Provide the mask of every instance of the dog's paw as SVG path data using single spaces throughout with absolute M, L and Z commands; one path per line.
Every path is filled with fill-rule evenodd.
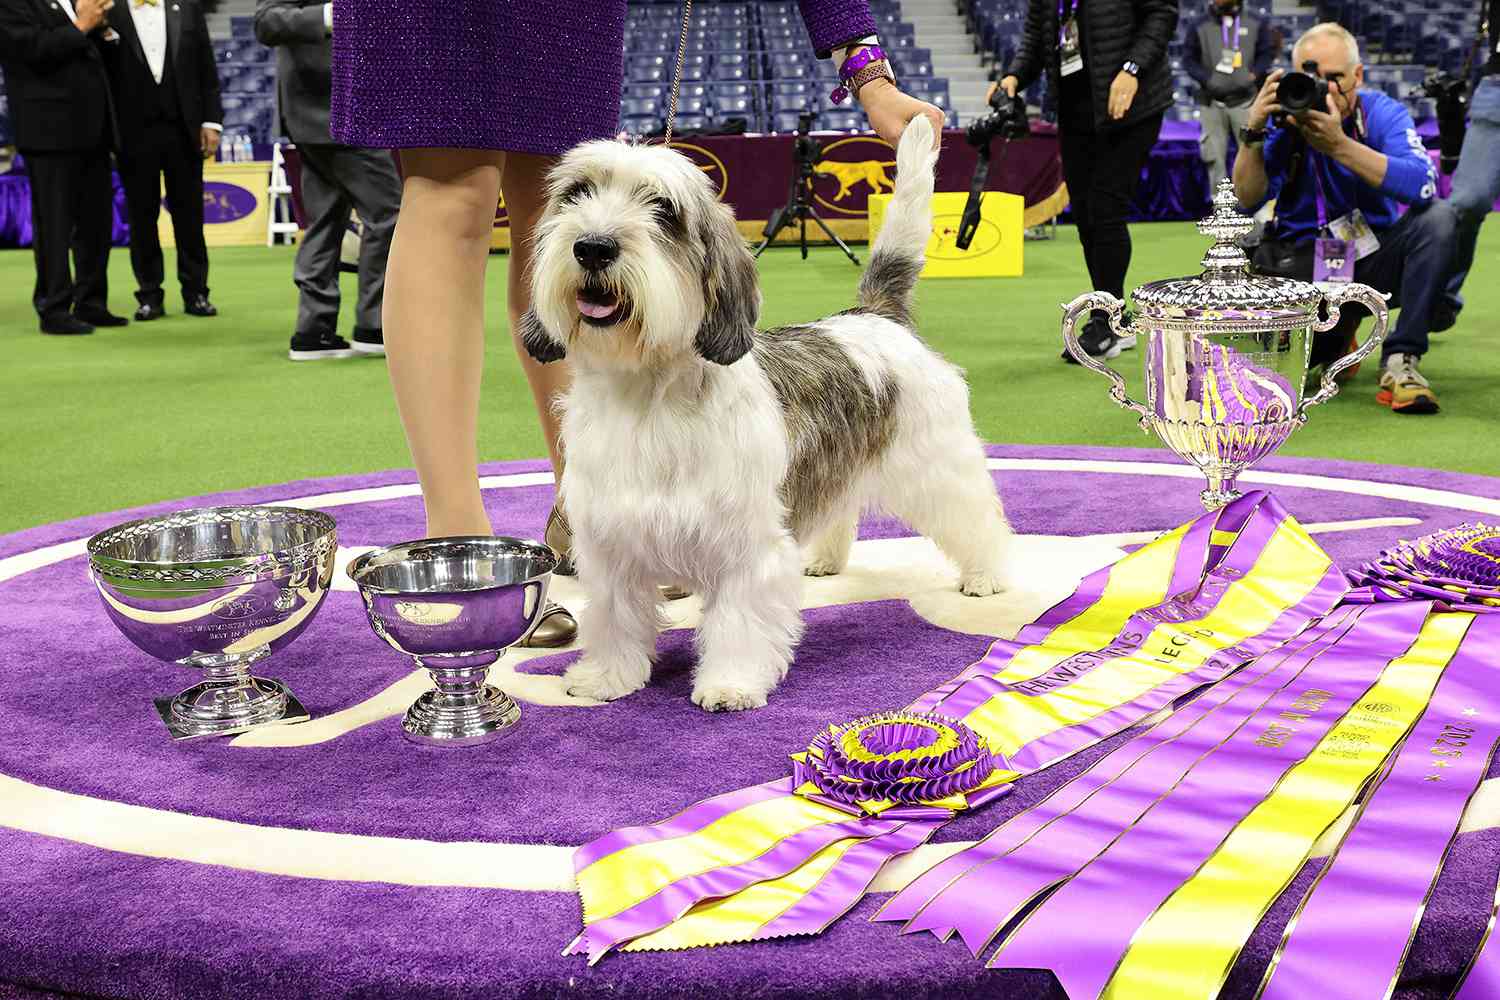
M 804 575 L 811 577 L 821 577 L 841 574 L 846 567 L 841 563 L 827 558 L 815 557 L 808 561 L 804 567 Z
M 630 694 L 645 686 L 646 679 L 634 680 L 623 671 L 586 658 L 579 661 L 566 671 L 563 677 L 563 686 L 569 696 L 603 702 L 612 701 Z
M 967 596 L 980 597 L 990 596 L 1008 590 L 1008 582 L 1002 575 L 986 572 L 965 575 L 960 582 L 960 591 Z
M 738 685 L 713 683 L 695 685 L 691 697 L 693 702 L 708 711 L 740 711 L 764 707 L 767 703 L 767 692 Z

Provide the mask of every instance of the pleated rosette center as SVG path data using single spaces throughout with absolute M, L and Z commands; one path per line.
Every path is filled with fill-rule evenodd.
M 794 779 L 798 793 L 845 808 L 875 815 L 896 806 L 927 806 L 956 810 L 969 806 L 968 794 L 1008 781 L 1012 777 L 1003 760 L 975 731 L 955 719 L 933 714 L 898 712 L 868 716 L 830 727 L 813 739 L 805 752 L 792 755 Z

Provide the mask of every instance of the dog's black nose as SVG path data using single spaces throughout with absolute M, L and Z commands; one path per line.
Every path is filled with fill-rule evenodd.
M 582 267 L 591 272 L 603 270 L 618 258 L 620 249 L 617 241 L 613 238 L 600 236 L 589 236 L 578 239 L 572 247 L 575 258 Z

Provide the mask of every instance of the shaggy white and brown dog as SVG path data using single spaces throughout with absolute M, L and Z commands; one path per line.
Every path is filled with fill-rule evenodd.
M 565 676 L 571 693 L 608 701 L 647 685 L 660 624 L 658 584 L 685 585 L 704 599 L 692 701 L 711 711 L 758 708 L 785 674 L 802 631 L 800 575 L 838 574 L 846 565 L 862 508 L 876 507 L 901 517 L 958 563 L 962 592 L 981 597 L 1001 589 L 1009 531 L 971 421 L 964 376 L 914 335 L 909 304 L 930 232 L 935 159 L 932 126 L 920 116 L 908 126 L 898 148 L 896 188 L 853 309 L 814 323 L 756 332 L 760 301 L 754 259 L 704 174 L 691 161 L 665 148 L 593 141 L 566 154 L 550 177 L 549 202 L 538 230 L 531 310 L 522 322 L 526 348 L 541 362 L 572 358 L 575 376 L 562 413 L 566 470 L 560 487 L 574 532 L 574 553 L 588 601 L 579 618 L 584 655 Z

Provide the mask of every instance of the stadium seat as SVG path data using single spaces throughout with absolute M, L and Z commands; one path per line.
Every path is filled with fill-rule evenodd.
M 624 116 L 621 120 L 621 129 L 631 135 L 648 135 L 661 130 L 661 120 L 655 116 Z
M 843 131 L 862 131 L 868 129 L 868 122 L 863 112 L 853 111 L 829 111 L 819 115 L 817 119 L 817 128 L 826 130 Z

